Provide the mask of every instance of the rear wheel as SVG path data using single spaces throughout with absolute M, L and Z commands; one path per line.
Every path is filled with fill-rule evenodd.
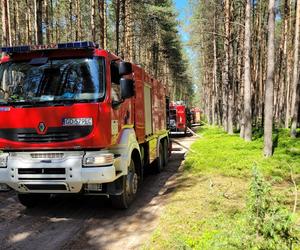
M 18 196 L 19 202 L 23 205 L 28 208 L 31 208 L 38 205 L 39 204 L 41 204 L 46 201 L 50 198 L 50 194 L 23 194 L 19 193 Z
M 163 144 L 164 146 L 163 158 L 164 164 L 164 168 L 167 166 L 169 157 L 168 146 L 168 140 L 166 139 Z
M 133 160 L 134 159 L 131 159 L 130 164 L 128 168 L 128 171 L 127 175 L 122 177 L 123 178 L 122 183 L 122 194 L 120 195 L 113 195 L 111 196 L 111 200 L 113 207 L 121 209 L 125 209 L 129 207 L 129 206 L 133 201 L 135 199 L 138 187 L 138 176 L 135 168 L 135 164 Z
M 157 173 L 163 172 L 162 171 L 164 167 L 164 149 L 162 144 L 160 141 L 159 146 L 159 155 L 157 159 L 156 158 L 155 171 Z

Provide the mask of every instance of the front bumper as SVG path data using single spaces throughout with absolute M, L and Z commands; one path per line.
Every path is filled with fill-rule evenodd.
M 0 183 L 6 184 L 15 190 L 22 193 L 77 193 L 81 191 L 84 184 L 99 184 L 112 182 L 117 179 L 115 164 L 101 167 L 82 167 L 82 160 L 85 152 L 57 152 L 55 153 L 61 157 L 57 158 L 47 158 L 47 153 L 40 153 L 45 158 L 36 158 L 37 153 L 23 152 L 14 152 L 9 155 L 7 163 L 7 168 L 0 168 Z M 52 152 L 48 154 L 55 154 Z

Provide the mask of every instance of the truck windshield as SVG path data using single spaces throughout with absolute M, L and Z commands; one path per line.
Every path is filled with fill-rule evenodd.
M 104 59 L 88 58 L 82 58 L 78 59 L 50 60 L 46 63 L 41 65 L 33 65 L 29 62 L 8 62 L 0 65 L 0 104 L 23 103 L 55 102 L 72 101 L 76 102 L 87 101 L 93 101 L 103 97 L 105 88 L 104 79 Z

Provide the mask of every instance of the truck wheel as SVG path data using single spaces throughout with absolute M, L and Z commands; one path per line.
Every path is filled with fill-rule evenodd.
M 159 155 L 157 159 L 156 158 L 155 171 L 157 173 L 163 172 L 162 171 L 164 167 L 164 149 L 162 144 L 160 141 L 159 148 Z
M 39 204 L 41 204 L 46 201 L 50 198 L 50 194 L 23 194 L 19 193 L 18 196 L 19 202 L 23 205 L 28 208 L 31 208 Z
M 127 175 L 123 177 L 122 183 L 122 187 L 123 191 L 121 195 L 113 195 L 111 196 L 111 200 L 113 207 L 120 209 L 125 209 L 129 207 L 129 206 L 133 201 L 136 196 L 137 191 L 138 187 L 138 176 L 136 172 L 135 165 L 133 159 L 131 159 L 130 164 L 128 168 L 128 171 Z
M 164 167 L 166 167 L 168 163 L 169 156 L 168 147 L 168 143 L 167 139 L 165 140 L 163 146 L 164 144 L 164 153 L 163 151 L 164 159 Z

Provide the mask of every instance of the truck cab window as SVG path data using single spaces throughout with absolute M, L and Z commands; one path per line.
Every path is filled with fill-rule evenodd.
M 8 62 L 0 65 L 0 89 L 2 90 L 0 94 L 0 102 L 3 104 L 7 103 L 24 102 L 30 103 L 56 101 L 73 100 L 74 102 L 78 101 L 94 101 L 104 97 L 105 89 L 104 66 L 105 62 L 103 58 L 76 58 L 74 59 L 53 59 L 42 65 L 32 65 L 28 62 Z
M 118 65 L 116 62 L 112 62 L 111 65 L 111 97 L 112 101 L 117 102 L 121 101 L 120 84 L 120 79 Z

